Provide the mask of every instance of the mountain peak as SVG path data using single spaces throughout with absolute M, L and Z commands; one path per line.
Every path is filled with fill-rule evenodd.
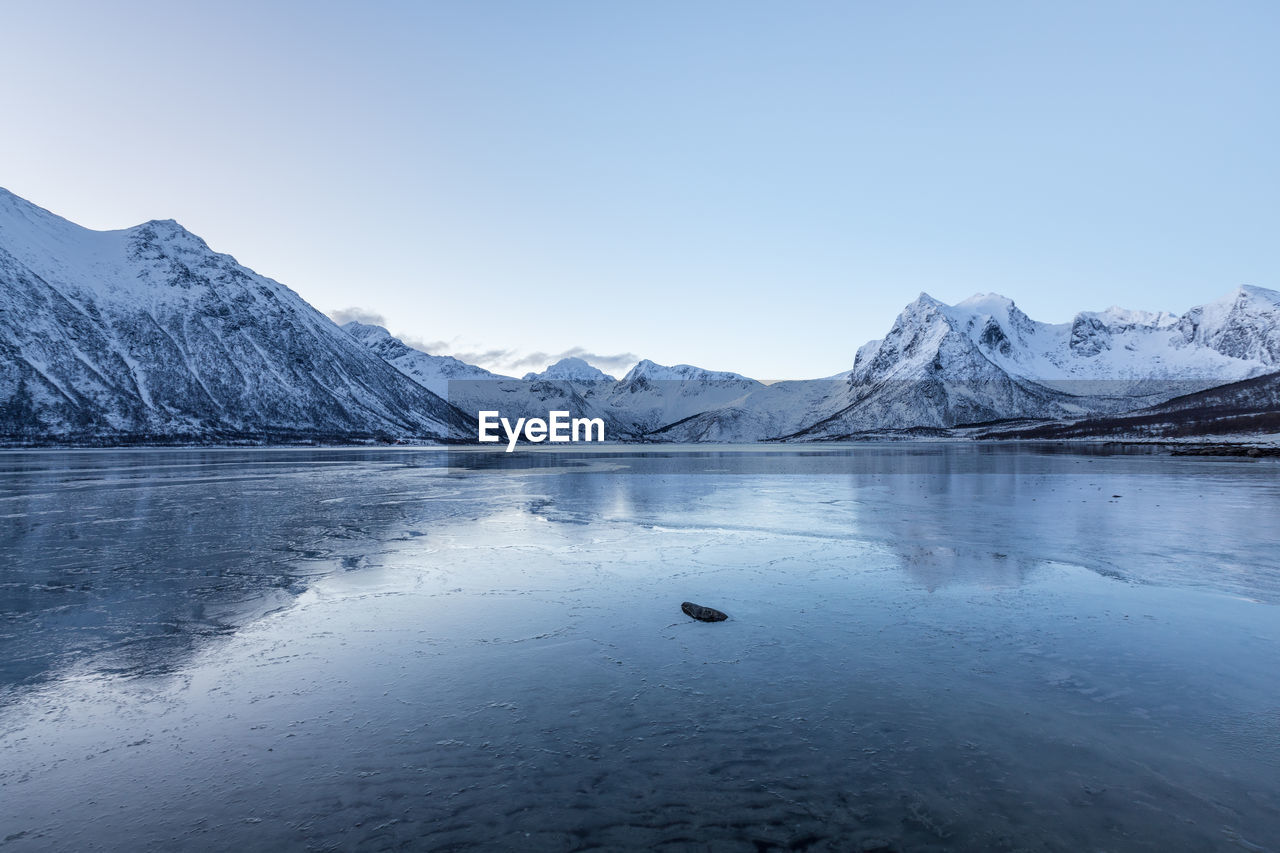
M 615 377 L 607 374 L 578 357 L 564 357 L 540 372 L 529 372 L 523 378 L 527 380 L 592 381 L 603 381 L 612 382 L 616 381 Z
M 130 232 L 149 232 L 167 236 L 182 236 L 195 239 L 204 244 L 204 240 L 172 218 L 165 219 L 152 219 L 126 230 Z
M 1013 300 L 1000 294 L 992 292 L 976 293 L 957 304 L 955 307 L 990 313 L 994 310 L 1006 312 L 1017 307 Z
M 1192 308 L 1190 312 L 1198 312 L 1206 314 L 1215 314 L 1236 309 L 1247 309 L 1252 308 L 1266 310 L 1280 306 L 1280 292 L 1262 287 L 1241 284 L 1220 297 L 1207 303 Z
M 933 297 L 925 291 L 921 291 L 915 300 L 906 306 L 909 309 L 915 307 L 923 307 L 942 308 L 949 307 L 943 302 Z
M 341 324 L 341 328 L 350 335 L 360 338 L 379 337 L 391 337 L 389 330 L 381 325 L 363 323 L 359 321 L 353 320 L 345 323 Z
M 1267 365 L 1280 365 L 1280 292 L 1250 285 L 1241 285 L 1222 298 L 1191 309 L 1177 322 L 1185 343 L 1202 344 L 1232 358 L 1259 361 Z
M 1270 289 L 1252 285 L 1245 285 L 1241 284 L 1233 293 L 1236 298 L 1255 299 L 1280 305 L 1280 291 Z
M 736 373 L 724 371 L 713 371 L 686 364 L 679 364 L 668 366 L 662 365 L 647 359 L 641 359 L 626 375 L 622 381 L 626 383 L 638 380 L 673 381 L 716 381 L 755 382 L 749 378 Z

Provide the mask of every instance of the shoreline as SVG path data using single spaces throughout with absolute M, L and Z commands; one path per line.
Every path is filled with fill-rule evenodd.
M 538 453 L 556 452 L 595 453 L 730 450 L 761 452 L 823 451 L 836 447 L 863 447 L 876 444 L 909 445 L 965 444 L 970 445 L 1085 447 L 1140 447 L 1166 451 L 1171 456 L 1208 456 L 1257 458 L 1280 457 L 1280 433 L 1255 436 L 1153 437 L 1109 438 L 1091 437 L 1044 439 L 979 437 L 975 436 L 871 436 L 834 441 L 672 442 L 634 441 L 611 441 L 587 447 L 546 446 L 522 444 L 519 450 Z M 0 453 L 46 452 L 206 450 L 211 451 L 246 451 L 259 450 L 296 451 L 387 450 L 493 453 L 494 447 L 473 442 L 424 441 L 420 442 L 368 443 L 309 441 L 285 442 L 228 442 L 68 443 L 54 441 L 17 444 L 0 444 Z

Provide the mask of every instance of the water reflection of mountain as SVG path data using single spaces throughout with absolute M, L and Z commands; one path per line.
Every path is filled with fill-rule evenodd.
M 0 459 L 0 551 L 4 561 L 0 684 L 36 681 L 65 665 L 92 654 L 95 669 L 133 675 L 165 672 L 179 665 L 200 642 L 289 602 L 314 575 L 361 565 L 372 540 L 420 512 L 421 502 L 434 498 L 427 486 L 445 487 L 444 479 L 424 480 L 418 468 L 438 461 L 440 453 L 187 450 L 4 454 Z M 443 516 L 459 508 L 441 503 L 431 511 Z
M 1280 513 L 1280 483 L 1274 466 L 1241 460 L 1184 461 L 1145 447 L 1055 444 L 997 445 L 961 442 L 874 444 L 770 451 L 737 447 L 610 452 L 489 455 L 484 465 L 512 473 L 546 468 L 562 472 L 537 484 L 540 497 L 529 509 L 553 521 L 608 519 L 675 528 L 689 526 L 869 542 L 891 550 L 908 579 L 930 590 L 949 585 L 1016 586 L 1026 582 L 1047 560 L 1081 566 L 1105 576 L 1125 580 L 1207 587 L 1266 600 L 1280 600 L 1280 573 L 1270 555 L 1260 554 L 1257 566 L 1223 561 L 1231 543 L 1256 539 L 1260 499 Z M 1203 501 L 1210 492 L 1222 506 L 1233 506 L 1247 481 L 1250 504 L 1239 512 L 1203 517 Z
M 524 511 L 552 523 L 714 531 L 745 560 L 758 550 L 794 555 L 782 571 L 802 571 L 809 558 L 843 560 L 842 570 L 889 567 L 913 584 L 931 590 L 957 584 L 1009 587 L 1024 584 L 1049 560 L 1079 565 L 1110 577 L 1208 588 L 1267 601 L 1280 601 L 1280 575 L 1274 560 L 1280 533 L 1259 532 L 1257 519 L 1280 516 L 1280 489 L 1273 465 L 1245 460 L 1172 459 L 1148 454 L 1062 453 L 1060 448 L 970 444 L 911 444 L 781 450 L 707 448 L 506 454 L 431 450 L 110 451 L 5 453 L 0 461 L 0 686 L 34 682 L 75 663 L 126 675 L 165 672 L 181 665 L 200 644 L 290 602 L 315 576 L 378 564 L 390 538 L 421 537 L 427 545 L 452 520 L 481 520 L 485 536 L 498 544 L 511 535 L 503 514 Z M 664 559 L 681 559 L 681 538 L 664 542 Z M 1238 542 L 1260 543 L 1258 552 L 1241 555 Z M 626 534 L 604 549 L 629 547 Z M 1205 500 L 1220 510 L 1204 517 Z M 825 551 L 812 543 L 841 543 Z

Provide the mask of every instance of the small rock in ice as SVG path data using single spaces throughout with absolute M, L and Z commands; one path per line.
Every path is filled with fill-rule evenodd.
M 712 622 L 722 621 L 727 619 L 727 615 L 719 610 L 694 604 L 686 601 L 682 603 L 681 608 L 684 613 L 690 617 L 699 621 Z

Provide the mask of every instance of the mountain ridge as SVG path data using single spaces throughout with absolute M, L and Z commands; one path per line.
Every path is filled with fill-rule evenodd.
M 100 441 L 303 440 L 439 440 L 463 437 L 469 428 L 466 416 L 359 345 L 289 288 L 239 265 L 232 256 L 218 253 L 173 220 L 153 220 L 125 229 L 92 232 L 5 191 L 0 193 L 0 433 L 10 442 L 30 440 Z
M 518 416 L 542 416 L 553 407 L 604 419 L 613 438 L 650 441 L 722 441 L 835 440 L 904 429 L 949 430 L 967 424 L 1009 421 L 1079 421 L 1153 410 L 1164 402 L 1220 387 L 1280 371 L 1280 293 L 1247 284 L 1180 314 L 1119 308 L 1077 312 L 1068 323 L 1039 323 L 1001 294 L 979 293 L 951 306 L 923 292 L 899 312 L 885 336 L 856 348 L 851 369 L 829 378 L 764 383 L 738 373 L 641 360 L 619 380 L 579 358 L 565 358 L 518 381 L 450 357 L 424 353 L 378 326 L 354 322 L 339 327 L 290 289 L 239 264 L 172 220 L 153 220 L 125 229 L 92 232 L 0 188 L 0 441 L 128 442 L 139 441 L 431 441 L 471 439 L 477 411 L 497 408 Z

